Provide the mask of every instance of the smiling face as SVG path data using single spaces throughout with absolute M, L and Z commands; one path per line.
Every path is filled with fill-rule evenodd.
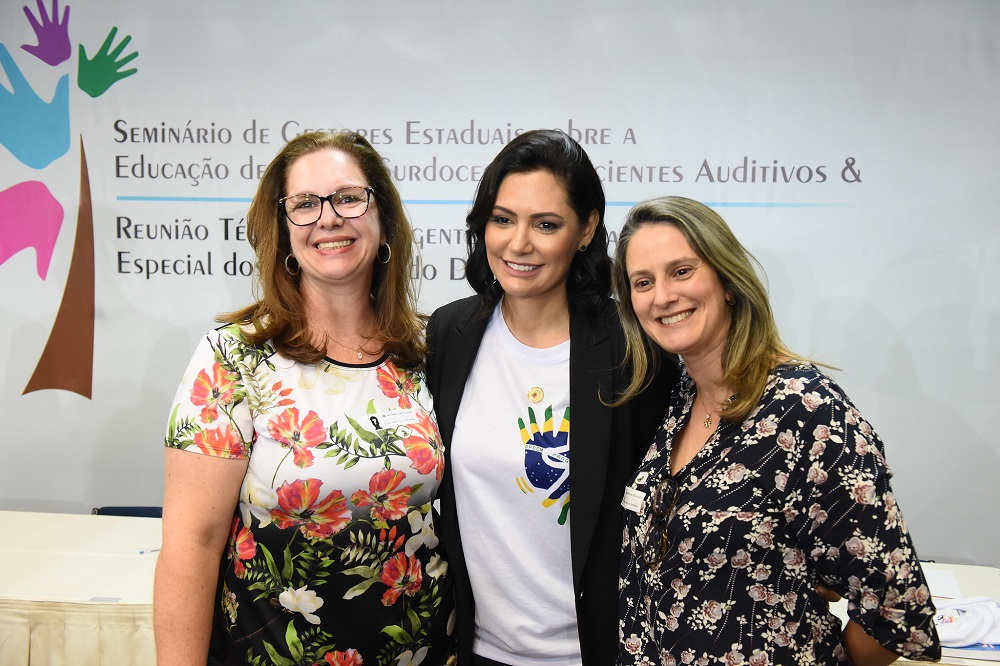
M 693 250 L 685 235 L 677 226 L 667 223 L 646 223 L 638 228 L 632 236 L 625 254 L 625 266 L 629 281 L 632 306 L 644 331 L 661 348 L 682 356 L 689 366 L 701 365 L 720 369 L 731 320 L 726 291 L 716 271 Z
M 306 226 L 294 226 L 286 218 L 283 223 L 287 226 L 292 253 L 301 267 L 301 284 L 303 289 L 308 290 L 335 285 L 370 290 L 378 246 L 384 241 L 374 194 L 366 213 L 359 217 L 345 220 L 337 215 L 328 202 L 323 202 L 323 211 L 317 223 Z M 283 196 L 308 193 L 324 196 L 347 187 L 367 187 L 369 183 L 355 160 L 345 153 L 334 149 L 324 148 L 299 157 L 289 167 Z
M 599 216 L 595 210 L 583 224 L 570 205 L 564 184 L 547 170 L 508 174 L 499 186 L 492 214 L 486 225 L 484 237 L 487 259 L 492 272 L 504 290 L 505 298 L 514 301 L 521 299 L 557 300 L 565 304 L 568 273 L 575 254 L 582 244 L 589 244 L 596 228 Z

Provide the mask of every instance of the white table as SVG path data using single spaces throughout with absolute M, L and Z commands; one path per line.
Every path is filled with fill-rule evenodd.
M 147 666 L 156 662 L 152 620 L 152 583 L 157 554 L 161 537 L 160 519 L 91 515 L 0 511 L 0 666 L 71 666 L 85 665 L 114 666 Z
M 922 566 L 928 579 L 932 594 L 937 599 L 950 599 L 954 596 L 943 594 L 943 588 L 935 588 L 935 574 L 949 576 L 953 576 L 959 588 L 960 597 L 986 596 L 1000 601 L 1000 569 L 992 567 L 930 563 L 924 563 Z M 988 664 L 998 664 L 996 662 L 944 656 L 939 664 L 954 666 L 972 665 L 981 666 Z
M 0 511 L 0 666 L 148 666 L 156 663 L 152 621 L 152 586 L 156 558 L 161 538 L 160 519 L 89 515 Z M 935 595 L 934 571 L 954 576 L 963 596 L 988 596 L 1000 600 L 1000 568 L 925 563 L 924 567 Z M 945 657 L 940 663 L 954 666 L 984 666 L 993 662 Z M 840 601 L 841 611 L 846 616 L 845 603 Z
M 957 583 L 961 597 L 984 596 L 1000 600 L 1000 569 L 990 567 L 946 564 L 927 562 L 921 564 L 927 578 L 934 600 L 955 598 L 945 586 L 936 587 L 935 581 Z M 997 662 L 945 656 L 938 663 L 943 666 L 983 666 L 990 665 L 997 666 Z M 841 601 L 831 606 L 834 613 L 843 621 L 847 620 L 846 601 Z M 918 663 L 901 658 L 897 663 L 903 664 Z M 942 594 L 942 590 L 950 594 Z M 953 582 L 949 577 L 954 577 Z

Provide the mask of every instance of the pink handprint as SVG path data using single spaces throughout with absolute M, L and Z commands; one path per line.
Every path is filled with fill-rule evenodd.
M 55 66 L 69 59 L 72 53 L 68 32 L 69 6 L 65 7 L 61 21 L 58 16 L 58 0 L 53 0 L 51 19 L 46 11 L 42 0 L 36 0 L 40 21 L 34 16 L 29 7 L 25 6 L 23 10 L 34 31 L 38 42 L 37 46 L 23 44 L 21 48 L 51 66 Z
M 46 278 L 54 248 L 63 221 L 64 209 L 43 183 L 36 181 L 27 181 L 0 192 L 0 264 L 4 263 L 15 254 L 29 247 L 34 248 L 36 253 L 36 267 L 39 277 Z

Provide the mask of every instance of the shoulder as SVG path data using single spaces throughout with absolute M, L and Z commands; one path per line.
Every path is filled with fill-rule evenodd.
M 619 315 L 613 301 L 608 297 L 596 305 L 585 309 L 577 307 L 571 308 L 570 315 L 571 338 L 586 336 L 588 344 L 596 344 L 610 337 L 613 346 L 624 348 L 624 334 Z
M 227 323 L 208 332 L 202 341 L 201 347 L 210 349 L 218 361 L 224 364 L 237 364 L 248 359 L 260 362 L 280 355 L 276 351 L 272 342 L 268 341 L 256 343 L 250 342 L 248 338 L 254 331 L 251 324 L 239 323 Z
M 250 324 L 242 324 L 234 322 L 230 322 L 222 325 L 210 331 L 208 335 L 217 339 L 227 339 L 242 343 L 247 345 L 247 335 L 251 333 L 252 329 Z
M 745 424 L 770 420 L 780 424 L 784 423 L 804 437 L 813 438 L 818 436 L 840 445 L 855 445 L 857 436 L 868 442 L 862 448 L 872 448 L 881 459 L 882 442 L 874 429 L 834 380 L 811 363 L 802 363 L 793 365 L 780 366 L 773 372 L 771 382 L 757 413 L 751 416 Z M 835 433 L 836 437 L 830 437 L 830 433 Z
M 484 308 L 481 298 L 476 294 L 444 305 L 434 310 L 429 320 L 428 327 L 437 330 L 466 321 L 484 312 Z
M 777 398 L 783 398 L 787 397 L 800 398 L 805 406 L 811 411 L 821 404 L 848 404 L 849 402 L 843 391 L 833 379 L 811 363 L 804 362 L 800 363 L 780 365 L 772 372 L 771 389 Z

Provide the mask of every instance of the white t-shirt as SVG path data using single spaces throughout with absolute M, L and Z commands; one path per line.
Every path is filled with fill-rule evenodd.
M 477 654 L 504 663 L 531 666 L 568 666 L 581 664 L 571 564 L 569 509 L 569 340 L 547 350 L 531 348 L 518 341 L 508 329 L 498 306 L 489 322 L 456 419 L 451 452 L 451 460 L 463 547 L 476 603 L 476 637 L 472 648 Z

